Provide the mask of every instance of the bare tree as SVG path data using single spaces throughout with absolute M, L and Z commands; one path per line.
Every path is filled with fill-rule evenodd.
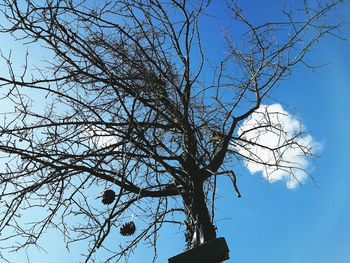
M 206 11 L 213 4 L 208 0 L 187 1 L 183 0 L 115 0 L 111 1 L 61 0 L 31 1 L 1 0 L 2 24 L 1 32 L 9 34 L 29 45 L 40 45 L 46 47 L 51 57 L 41 69 L 30 71 L 30 64 L 27 60 L 21 73 L 12 68 L 11 56 L 2 55 L 8 66 L 9 72 L 0 76 L 3 99 L 12 102 L 13 110 L 4 113 L 0 131 L 0 150 L 3 163 L 0 174 L 1 218 L 0 232 L 11 230 L 11 234 L 0 237 L 5 242 L 14 241 L 8 249 L 13 251 L 36 243 L 48 228 L 53 227 L 61 231 L 67 243 L 89 240 L 85 262 L 95 261 L 94 254 L 98 248 L 106 248 L 112 255 L 103 262 L 115 262 L 128 255 L 141 240 L 152 243 L 156 258 L 156 244 L 159 231 L 164 224 L 178 224 L 185 227 L 187 247 L 195 246 L 194 233 L 200 228 L 206 241 L 217 238 L 214 217 L 217 176 L 227 176 L 232 180 L 234 192 L 240 197 L 232 164 L 243 159 L 258 163 L 263 161 L 249 148 L 257 142 L 245 138 L 246 131 L 236 133 L 241 125 L 262 103 L 279 81 L 288 77 L 297 64 L 309 66 L 304 59 L 311 47 L 326 35 L 337 35 L 338 22 L 332 23 L 328 16 L 342 1 L 334 0 L 311 8 L 306 1 L 295 18 L 293 12 L 285 10 L 285 21 L 272 21 L 257 25 L 252 24 L 234 2 L 226 1 L 233 22 L 246 30 L 240 39 L 234 39 L 226 29 L 222 34 L 227 47 L 226 55 L 221 61 L 206 56 L 201 37 L 201 18 L 210 19 Z M 302 135 L 302 131 L 276 148 L 269 148 L 274 154 L 274 160 L 265 164 L 292 173 L 301 167 L 296 164 L 283 162 L 283 151 L 289 147 L 299 147 L 306 156 L 312 153 L 310 147 L 298 144 L 296 138 Z M 116 245 L 105 241 L 109 234 L 119 228 L 122 235 L 133 235 L 133 239 L 115 251 Z M 251 129 L 262 131 L 270 130 L 283 136 L 283 127 L 266 121 Z M 125 216 L 132 212 L 148 221 L 137 225 Z M 31 211 L 39 211 L 40 218 L 28 218 L 29 224 L 19 217 Z M 96 199 L 98 188 L 103 193 Z

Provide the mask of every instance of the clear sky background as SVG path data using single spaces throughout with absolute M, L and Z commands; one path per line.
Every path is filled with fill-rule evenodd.
M 310 171 L 317 183 L 317 187 L 310 178 L 298 189 L 287 189 L 284 182 L 266 183 L 260 173 L 252 175 L 243 166 L 238 168 L 238 183 L 243 198 L 237 199 L 228 180 L 223 179 L 219 180 L 219 197 L 216 215 L 219 236 L 225 236 L 229 246 L 231 259 L 225 262 L 240 263 L 272 263 L 276 262 L 293 263 L 346 263 L 350 262 L 350 124 L 350 42 L 333 39 L 326 39 L 313 50 L 309 60 L 319 64 L 330 62 L 329 65 L 312 72 L 304 67 L 299 67 L 288 80 L 282 81 L 272 94 L 272 98 L 264 104 L 281 103 L 284 109 L 294 116 L 297 116 L 315 140 L 322 143 L 323 148 Z M 28 254 L 31 262 L 79 262 L 79 253 L 84 250 L 84 244 L 73 246 L 70 254 L 64 249 L 64 245 L 58 233 L 53 232 L 48 234 L 41 243 L 47 252 L 39 252 L 35 249 L 29 249 Z M 246 1 L 244 7 L 248 16 L 255 20 L 263 21 L 277 16 L 283 5 L 280 0 L 260 1 Z M 160 239 L 159 256 L 157 262 L 167 262 L 167 258 L 181 252 L 184 248 L 183 233 L 172 228 L 164 232 Z M 221 52 L 217 39 L 211 38 L 218 29 L 212 22 L 204 21 L 207 25 L 204 36 L 209 53 Z M 20 62 L 23 49 L 22 45 L 16 45 L 6 36 L 0 34 L 0 49 L 4 51 L 12 49 Z M 132 263 L 149 262 L 154 249 L 142 245 L 128 262 Z M 343 27 L 343 36 L 350 38 L 350 4 L 348 1 L 340 11 L 346 22 Z M 27 262 L 26 252 L 10 255 L 11 262 Z M 215 2 L 212 11 L 220 17 L 223 6 Z M 0 74 L 4 73 L 5 67 L 1 63 Z M 0 113 L 3 109 L 4 105 L 0 105 Z M 33 49 L 34 59 L 37 50 Z

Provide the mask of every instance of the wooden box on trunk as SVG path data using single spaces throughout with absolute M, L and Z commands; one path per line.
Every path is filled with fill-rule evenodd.
M 222 237 L 210 241 L 195 248 L 184 252 L 168 259 L 168 263 L 219 263 L 228 259 L 229 259 L 229 250 L 225 239 Z

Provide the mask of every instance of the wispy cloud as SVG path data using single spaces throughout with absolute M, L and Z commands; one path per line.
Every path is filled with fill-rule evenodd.
M 295 188 L 306 180 L 308 173 L 309 161 L 308 157 L 313 154 L 320 148 L 320 144 L 313 139 L 311 135 L 303 133 L 304 127 L 299 120 L 284 110 L 280 104 L 273 104 L 271 105 L 261 105 L 243 124 L 239 129 L 238 134 L 238 140 L 233 141 L 233 146 L 239 154 L 245 157 L 245 165 L 251 173 L 256 173 L 261 172 L 267 181 L 272 182 L 282 180 L 286 181 L 287 188 Z

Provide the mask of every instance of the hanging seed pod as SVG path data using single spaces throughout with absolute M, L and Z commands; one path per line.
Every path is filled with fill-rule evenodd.
M 115 199 L 115 192 L 113 190 L 109 189 L 105 189 L 103 192 L 102 199 L 102 203 L 106 205 L 113 203 L 113 202 Z
M 129 221 L 131 222 L 128 222 L 124 224 L 120 227 L 120 234 L 124 236 L 129 236 L 134 234 L 136 229 L 136 227 L 133 221 Z

